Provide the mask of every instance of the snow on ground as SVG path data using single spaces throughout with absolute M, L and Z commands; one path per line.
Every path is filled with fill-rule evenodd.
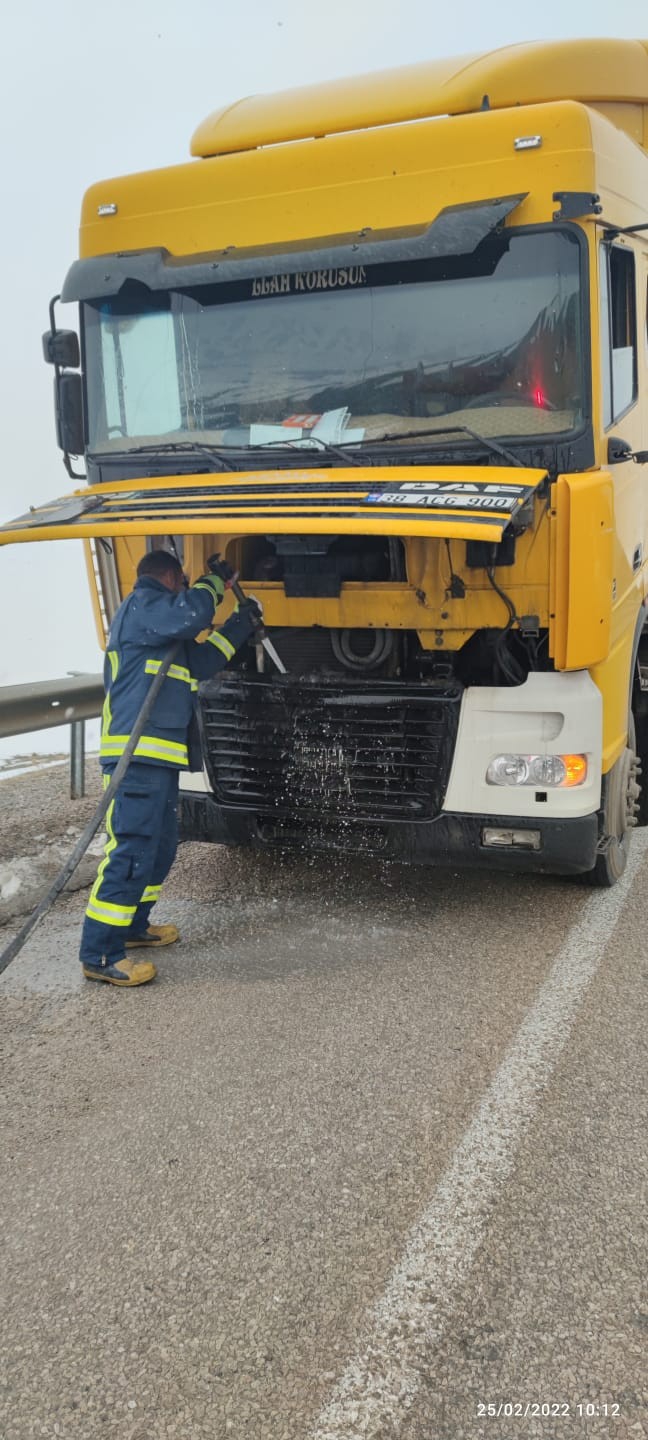
M 0 865 L 0 923 L 5 923 L 15 916 L 24 914 L 32 910 L 53 882 L 65 863 L 78 838 L 78 833 L 67 835 L 65 840 L 44 846 L 35 854 L 15 858 Z M 100 832 L 91 842 L 84 856 L 68 882 L 66 889 L 74 890 L 88 886 L 94 880 L 98 862 L 106 841 L 106 835 Z
M 42 760 L 37 756 L 30 757 L 20 756 L 14 756 L 4 760 L 0 759 L 0 780 L 11 778 L 69 763 L 68 756 L 62 756 L 52 759 Z

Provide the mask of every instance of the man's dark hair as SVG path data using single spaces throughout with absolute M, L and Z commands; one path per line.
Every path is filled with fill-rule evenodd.
M 182 567 L 178 559 L 171 553 L 165 550 L 154 550 L 142 557 L 137 566 L 137 577 L 147 576 L 157 578 L 170 572 L 176 573 L 182 573 Z

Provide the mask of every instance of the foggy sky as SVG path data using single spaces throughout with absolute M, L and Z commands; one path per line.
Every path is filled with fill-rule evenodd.
M 48 304 L 77 253 L 77 226 L 83 191 L 102 177 L 179 163 L 189 158 L 190 135 L 207 113 L 240 97 L 442 56 L 474 52 L 526 40 L 602 35 L 636 38 L 648 35 L 646 0 L 618 0 L 614 7 L 597 0 L 550 0 L 527 8 L 509 1 L 459 0 L 443 6 L 423 0 L 240 0 L 236 7 L 213 0 L 116 0 L 105 6 L 83 0 L 30 0 L 10 7 L 5 20 L 1 98 L 4 314 L 2 373 L 3 454 L 0 475 L 0 521 L 72 489 L 55 444 L 51 369 L 42 361 L 41 334 L 48 326 Z M 63 675 L 69 670 L 99 670 L 102 659 L 94 631 L 80 542 L 0 547 L 0 602 L 2 617 L 0 685 Z M 37 749 L 35 736 L 0 743 L 0 755 Z M 65 732 L 50 731 L 37 748 L 65 749 Z M 59 313 L 62 325 L 76 325 L 73 307 Z

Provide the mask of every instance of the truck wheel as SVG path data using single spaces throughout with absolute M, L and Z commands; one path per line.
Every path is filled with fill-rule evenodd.
M 632 830 L 637 823 L 641 786 L 637 780 L 640 768 L 636 748 L 636 739 L 634 717 L 631 712 L 626 748 L 607 775 L 603 777 L 602 805 L 599 814 L 601 851 L 598 855 L 593 869 L 582 877 L 585 882 L 596 887 L 611 887 L 620 879 L 626 867 Z

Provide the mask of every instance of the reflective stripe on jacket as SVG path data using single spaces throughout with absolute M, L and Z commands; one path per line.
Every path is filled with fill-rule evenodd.
M 194 637 L 213 623 L 214 595 L 208 587 L 193 587 L 176 594 L 151 576 L 141 577 L 115 615 L 110 630 L 104 670 L 105 697 L 99 759 L 106 764 L 114 764 L 123 752 L 153 679 L 173 642 L 179 641 L 178 649 L 147 723 L 147 731 L 138 742 L 132 759 L 184 768 L 189 766 L 188 735 L 199 681 L 218 673 L 252 634 L 253 627 L 248 612 L 234 613 L 219 631 L 212 632 L 205 643 L 199 645 Z

